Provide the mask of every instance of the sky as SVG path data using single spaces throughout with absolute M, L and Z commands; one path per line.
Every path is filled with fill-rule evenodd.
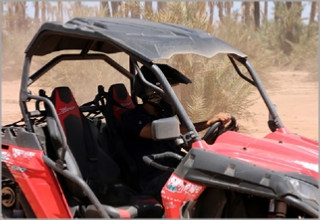
M 302 18 L 309 17 L 311 4 L 310 5 L 310 1 L 302 1 L 303 5 L 305 6 L 303 11 L 302 13 Z M 29 1 L 28 3 L 27 1 L 27 14 L 31 17 L 35 16 L 34 15 L 34 9 L 33 2 Z M 100 2 L 98 1 L 82 1 L 81 3 L 85 5 L 92 6 L 99 6 Z M 269 1 L 268 8 L 268 12 L 269 12 L 268 16 L 269 18 L 273 17 L 273 9 L 274 5 L 272 1 Z M 241 3 L 243 2 L 239 1 L 234 1 L 234 5 L 232 8 L 232 10 L 236 10 L 237 8 L 240 12 Z M 216 20 L 220 20 L 218 18 L 218 10 L 216 6 L 215 8 L 214 15 L 214 19 Z M 264 2 L 262 1 L 261 0 L 260 9 L 261 10 L 263 11 L 264 6 Z M 153 2 L 153 5 L 155 9 L 156 7 L 156 2 Z M 308 19 L 306 19 L 305 22 L 308 22 Z

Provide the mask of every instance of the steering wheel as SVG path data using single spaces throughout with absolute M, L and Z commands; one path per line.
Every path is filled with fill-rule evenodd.
M 235 130 L 237 126 L 237 122 L 234 116 L 231 115 L 231 121 L 227 126 L 223 126 L 221 122 L 222 121 L 218 121 L 213 124 L 208 130 L 203 137 L 202 140 L 204 140 L 207 142 L 208 142 L 210 137 L 211 141 L 210 142 L 214 143 L 218 136 L 227 131 L 231 131 Z

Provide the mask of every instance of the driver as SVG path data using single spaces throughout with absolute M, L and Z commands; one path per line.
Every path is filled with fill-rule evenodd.
M 135 109 L 125 111 L 122 120 L 122 133 L 124 140 L 129 152 L 137 163 L 139 174 L 139 183 L 145 194 L 151 195 L 152 196 L 162 203 L 160 193 L 162 188 L 171 174 L 170 172 L 160 170 L 147 165 L 143 162 L 142 157 L 146 155 L 162 153 L 169 151 L 184 155 L 180 148 L 175 145 L 174 140 L 166 140 L 156 141 L 152 139 L 152 134 L 151 123 L 154 120 L 175 115 L 167 98 L 162 96 L 157 92 L 143 83 L 137 74 L 133 83 L 133 88 L 135 95 L 142 99 L 143 104 L 138 104 Z M 195 123 L 194 124 L 196 130 L 201 131 L 211 126 L 216 122 L 221 121 L 223 125 L 227 124 L 231 119 L 230 113 L 220 113 L 206 121 Z M 160 86 L 160 84 L 151 70 L 144 66 L 142 66 L 141 71 L 145 78 L 147 80 L 155 85 Z M 175 167 L 178 165 L 176 160 L 169 158 L 167 159 L 159 160 L 159 163 L 168 166 Z M 158 64 L 158 66 L 164 74 L 169 76 L 171 71 L 178 71 L 166 65 Z M 181 125 L 180 130 L 182 134 L 188 132 L 186 127 Z

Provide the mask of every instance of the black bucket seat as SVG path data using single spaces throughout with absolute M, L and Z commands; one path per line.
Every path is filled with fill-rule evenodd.
M 73 96 L 71 90 L 67 87 L 58 87 L 53 90 L 50 98 L 54 106 L 67 140 L 68 147 L 65 158 L 67 169 L 80 178 L 86 181 L 105 208 L 111 217 L 120 218 L 124 217 L 128 218 L 139 217 L 154 217 L 158 218 L 162 216 L 163 210 L 162 206 L 154 198 L 144 195 L 139 195 L 122 183 L 119 179 L 121 172 L 117 163 L 99 147 L 98 139 L 99 131 L 82 113 Z M 47 107 L 47 114 L 48 130 L 56 152 L 60 155 L 62 148 L 61 139 L 58 134 L 56 121 L 53 119 L 52 114 Z M 70 180 L 65 178 L 66 186 L 73 196 L 81 200 L 87 196 L 80 187 Z M 96 210 L 94 205 L 88 205 L 86 211 L 86 218 L 99 217 L 98 211 Z

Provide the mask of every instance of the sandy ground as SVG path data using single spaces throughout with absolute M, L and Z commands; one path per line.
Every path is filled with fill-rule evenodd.
M 267 91 L 273 103 L 277 105 L 277 109 L 281 119 L 285 126 L 291 131 L 313 139 L 318 140 L 318 82 L 307 81 L 308 72 L 275 72 L 271 74 L 274 76 L 272 81 L 273 87 Z M 2 82 L 2 98 L 1 102 L 2 114 L 2 125 L 16 121 L 20 119 L 20 108 L 18 104 L 18 100 L 20 81 L 16 80 L 17 81 L 6 81 Z M 260 98 L 255 105 L 251 106 L 249 110 L 254 114 L 253 119 L 246 121 L 247 120 L 238 121 L 241 126 L 246 128 L 246 133 L 256 137 L 262 137 L 270 132 L 267 125 L 268 116 L 268 112 L 264 104 Z M 33 94 L 37 94 L 38 87 L 31 91 Z M 252 96 L 257 97 L 259 93 L 256 93 Z
M 319 124 L 318 111 L 318 82 L 309 82 L 307 79 L 309 73 L 297 71 L 295 72 L 277 72 L 271 73 L 273 77 L 272 81 L 269 82 L 273 84 L 272 89 L 267 89 L 267 92 L 271 100 L 277 107 L 277 111 L 285 127 L 294 133 L 316 140 L 318 140 L 319 135 L 318 122 Z M 256 137 L 263 137 L 270 132 L 267 123 L 269 113 L 262 99 L 259 99 L 256 104 L 250 107 L 249 111 L 253 113 L 253 120 L 239 122 L 242 126 L 246 127 L 248 133 Z M 253 96 L 258 97 L 259 95 L 257 91 Z

